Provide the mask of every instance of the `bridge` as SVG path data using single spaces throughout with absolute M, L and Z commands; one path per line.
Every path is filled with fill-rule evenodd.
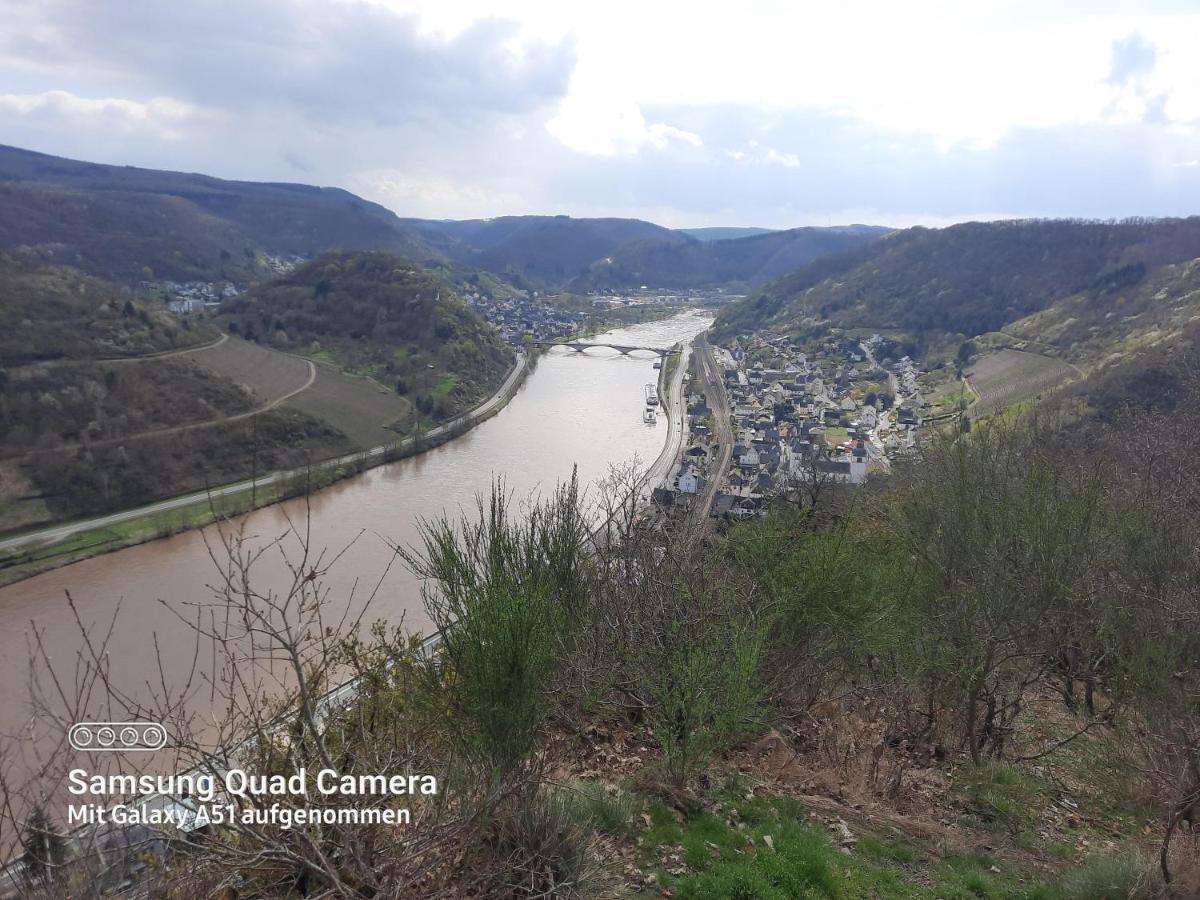
M 592 348 L 607 348 L 615 350 L 624 355 L 628 355 L 636 351 L 643 351 L 663 357 L 681 352 L 676 348 L 665 348 L 638 346 L 628 346 L 609 343 L 597 343 L 573 341 L 534 341 L 533 345 L 540 348 L 546 348 L 556 346 L 561 346 L 582 353 Z

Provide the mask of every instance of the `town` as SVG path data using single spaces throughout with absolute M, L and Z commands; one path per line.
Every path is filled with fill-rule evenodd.
M 914 362 L 893 342 L 876 334 L 864 340 L 838 334 L 802 341 L 767 331 L 724 347 L 700 348 L 685 379 L 687 442 L 671 484 L 654 489 L 653 500 L 661 507 L 730 519 L 744 519 L 764 512 L 770 501 L 806 485 L 828 482 L 859 484 L 872 472 L 887 472 L 891 459 L 914 449 L 924 403 Z M 708 352 L 721 379 L 704 378 L 701 355 Z

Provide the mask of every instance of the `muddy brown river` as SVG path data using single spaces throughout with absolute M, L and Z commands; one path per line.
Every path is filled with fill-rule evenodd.
M 336 550 L 354 543 L 324 579 L 334 613 L 380 584 L 367 618 L 403 622 L 411 631 L 427 628 L 418 584 L 388 547 L 413 543 L 420 520 L 467 507 L 501 475 L 516 498 L 551 490 L 577 467 L 581 485 L 595 484 L 611 469 L 637 457 L 646 466 L 661 452 L 667 428 L 665 421 L 651 427 L 642 422 L 644 387 L 658 376 L 648 355 L 622 356 L 608 349 L 580 354 L 559 347 L 543 357 L 509 404 L 499 413 L 460 438 L 415 458 L 380 467 L 310 497 L 311 546 Z M 158 682 L 160 657 L 169 680 L 182 678 L 192 662 L 195 637 L 160 600 L 179 610 L 210 600 L 217 573 L 202 531 L 193 531 L 85 561 L 0 589 L 0 730 L 9 735 L 38 732 L 28 696 L 30 629 L 38 628 L 58 670 L 69 673 L 80 645 L 80 634 L 65 598 L 69 592 L 86 624 L 102 630 L 117 616 L 108 651 L 115 682 L 135 694 Z M 695 335 L 711 322 L 710 315 L 692 310 L 661 321 L 616 330 L 594 338 L 627 345 L 666 346 Z M 271 541 L 305 518 L 305 502 L 298 500 L 256 511 L 245 518 L 248 530 L 259 542 Z M 287 586 L 288 579 L 281 553 L 272 549 L 257 564 L 252 572 L 257 589 Z M 283 539 L 280 547 L 296 553 L 295 537 Z

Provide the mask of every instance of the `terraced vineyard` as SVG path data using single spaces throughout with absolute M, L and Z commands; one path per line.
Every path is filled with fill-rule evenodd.
M 287 401 L 285 405 L 303 411 L 336 427 L 361 448 L 366 449 L 395 442 L 401 435 L 390 427 L 397 423 L 404 424 L 411 417 L 412 406 L 408 401 L 391 390 L 370 379 L 348 375 L 330 366 L 318 365 L 316 380 L 310 387 Z
M 223 344 L 194 354 L 196 361 L 250 389 L 264 402 L 282 400 L 286 405 L 313 416 L 337 428 L 363 449 L 394 442 L 400 435 L 389 427 L 411 416 L 411 404 L 393 391 L 370 379 L 348 375 L 333 366 L 308 362 L 300 357 L 240 339 L 231 338 Z M 315 381 L 310 373 L 315 364 Z
M 1022 351 L 1003 349 L 980 357 L 967 372 L 968 382 L 979 398 L 972 410 L 975 415 L 985 415 L 1007 406 L 1036 397 L 1070 380 L 1078 372 L 1072 366 L 1058 359 Z
M 189 354 L 197 363 L 246 387 L 263 403 L 274 401 L 302 388 L 310 380 L 310 365 L 299 357 L 279 352 L 248 341 L 232 337 L 220 344 Z

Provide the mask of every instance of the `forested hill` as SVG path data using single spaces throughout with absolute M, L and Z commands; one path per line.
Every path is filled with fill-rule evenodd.
M 1102 303 L 1115 292 L 1131 288 L 1160 267 L 1200 257 L 1200 216 L 1186 219 L 1140 220 L 1106 223 L 1065 220 L 1032 220 L 963 224 L 941 229 L 914 228 L 888 235 L 881 240 L 818 260 L 770 284 L 724 311 L 717 321 L 717 332 L 727 335 L 767 326 L 785 329 L 814 321 L 899 331 L 921 338 L 958 334 L 972 336 L 998 329 L 1073 295 L 1084 295 Z
M 705 286 L 758 284 L 780 276 L 823 256 L 872 242 L 889 231 L 885 228 L 866 226 L 833 227 L 806 227 L 722 240 L 702 240 L 677 232 L 684 240 L 644 240 L 627 244 L 609 256 L 598 260 L 572 285 L 577 289 L 623 289 L 643 284 L 666 288 L 689 288 Z
M 133 357 L 156 354 L 215 340 L 219 332 L 209 323 L 174 317 L 160 307 L 147 307 L 136 300 L 130 290 L 84 274 L 66 266 L 46 266 L 19 254 L 0 251 L 0 370 L 36 362 L 68 359 L 77 361 Z
M 820 257 L 876 238 L 888 229 L 854 225 L 842 228 L 803 228 L 754 234 L 755 229 L 700 229 L 697 236 L 635 219 L 528 215 L 457 221 L 400 218 L 387 208 L 340 189 L 299 184 L 232 181 L 202 175 L 77 161 L 0 145 L 0 248 L 21 249 L 49 263 L 70 265 L 95 275 L 131 285 L 146 280 L 227 280 L 242 284 L 269 279 L 275 273 L 270 256 L 311 258 L 332 249 L 382 250 L 461 271 L 487 270 L 525 288 L 626 289 L 644 284 L 667 288 L 759 284 Z
M 335 247 L 384 248 L 428 258 L 441 253 L 406 229 L 392 212 L 343 190 L 305 185 L 228 181 L 201 175 L 81 162 L 0 145 L 0 247 L 28 247 L 52 261 L 74 265 L 92 273 L 133 283 L 144 278 L 248 280 L 268 273 L 259 260 L 261 254 L 313 255 Z
M 330 358 L 350 370 L 373 376 L 404 395 L 430 397 L 442 403 L 441 414 L 459 411 L 485 398 L 501 384 L 516 360 L 512 351 L 493 327 L 469 307 L 439 278 L 416 263 L 381 251 L 333 251 L 321 256 L 280 279 L 259 286 L 224 304 L 221 317 L 230 333 L 288 351 Z
M 587 271 L 589 266 L 634 242 L 649 241 L 671 245 L 691 241 L 687 236 L 645 221 L 619 218 L 581 218 L 530 215 L 478 220 L 446 221 L 410 219 L 402 220 L 427 242 L 440 244 L 455 262 L 512 277 L 531 286 L 561 285 Z

